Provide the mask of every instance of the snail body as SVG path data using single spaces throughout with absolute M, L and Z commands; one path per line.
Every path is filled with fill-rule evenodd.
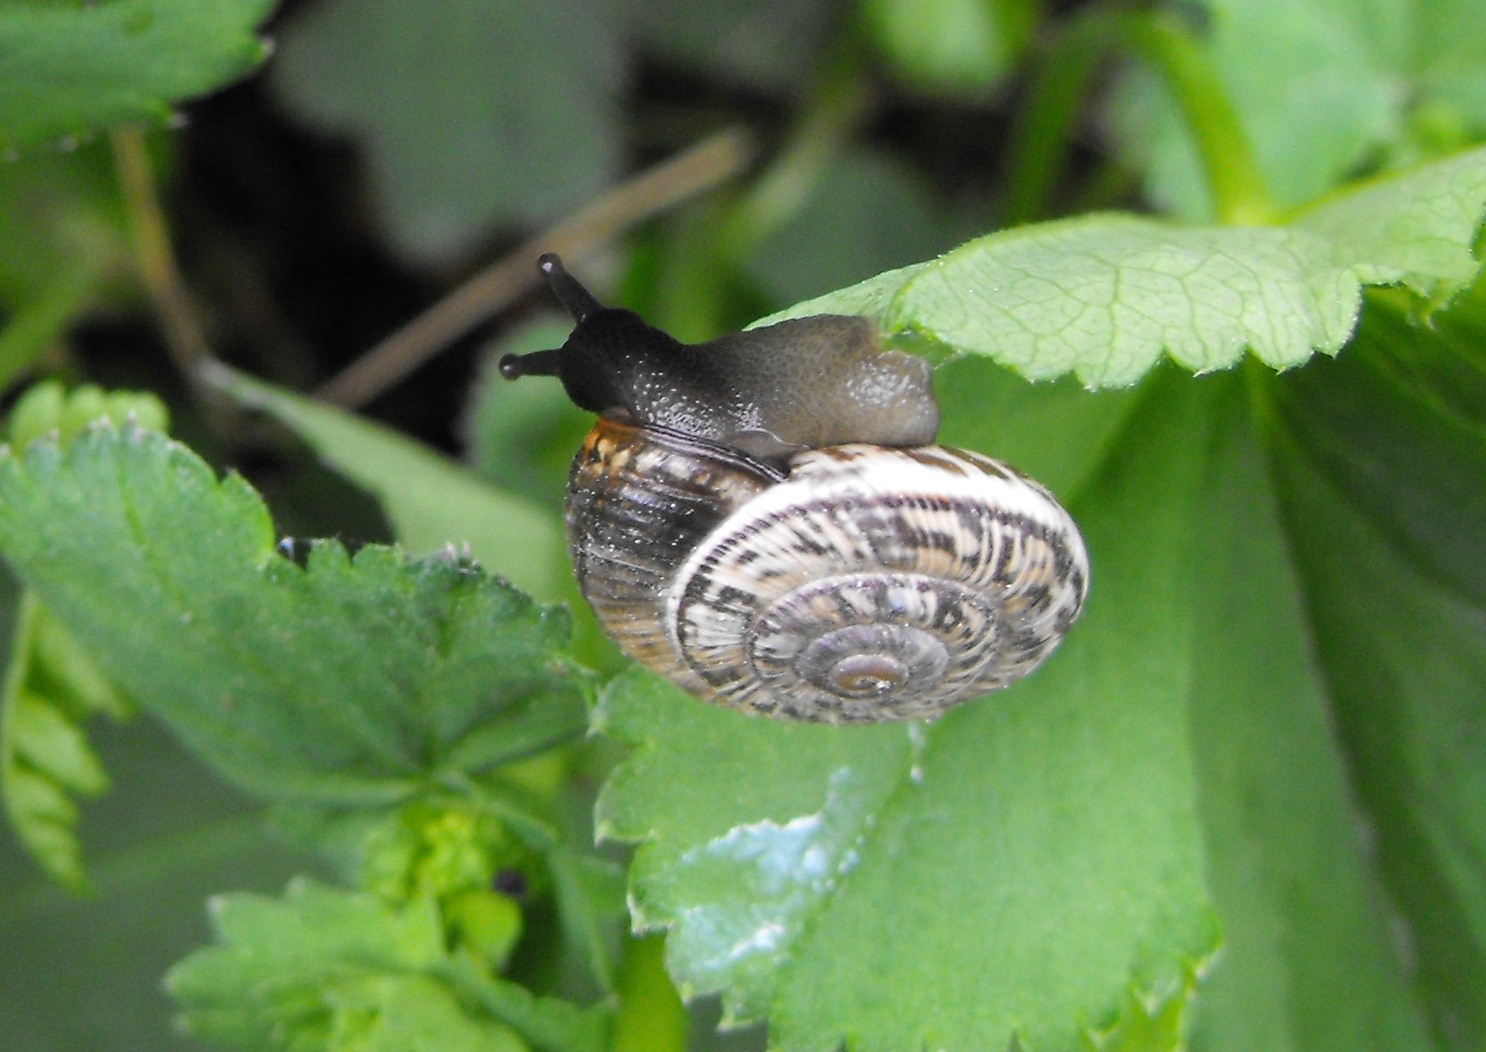
M 1087 554 L 1073 519 L 1040 484 L 979 453 L 931 445 L 939 421 L 926 362 L 877 348 L 867 319 L 823 315 L 687 348 L 623 311 L 596 330 L 588 322 L 606 313 L 547 255 L 541 266 L 579 323 L 563 349 L 501 360 L 504 375 L 557 374 L 576 402 L 601 414 L 571 466 L 565 515 L 569 546 L 581 590 L 607 632 L 627 654 L 697 695 L 758 714 L 833 723 L 933 718 L 955 704 L 1010 683 L 1034 669 L 1057 645 L 1081 610 L 1089 579 Z M 820 395 L 800 389 L 802 372 L 819 371 L 824 356 L 830 374 L 815 380 Z

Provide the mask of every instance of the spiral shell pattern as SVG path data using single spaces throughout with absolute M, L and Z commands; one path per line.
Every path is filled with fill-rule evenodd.
M 1005 465 L 976 453 L 940 447 L 897 449 L 855 443 L 798 453 L 784 481 L 761 476 L 714 449 L 680 448 L 669 438 L 605 421 L 596 428 L 573 467 L 568 519 L 570 541 L 583 590 L 610 634 L 628 653 L 697 694 L 754 712 L 784 718 L 838 723 L 931 718 L 960 702 L 1008 684 L 1034 669 L 1055 647 L 1079 613 L 1088 590 L 1088 557 L 1074 522 L 1043 487 Z

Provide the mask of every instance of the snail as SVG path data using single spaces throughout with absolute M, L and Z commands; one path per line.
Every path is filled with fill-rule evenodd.
M 625 653 L 696 695 L 760 715 L 840 724 L 926 718 L 1026 676 L 1055 648 L 1079 614 L 1089 587 L 1088 557 L 1075 522 L 1044 487 L 999 461 L 972 452 L 933 445 L 940 417 L 926 360 L 879 347 L 870 319 L 829 314 L 790 320 L 695 345 L 685 345 L 626 310 L 604 307 L 549 254 L 538 265 L 576 325 L 563 347 L 500 359 L 502 376 L 557 376 L 576 405 L 599 415 L 571 466 L 565 510 L 567 539 L 580 589 L 606 631 Z

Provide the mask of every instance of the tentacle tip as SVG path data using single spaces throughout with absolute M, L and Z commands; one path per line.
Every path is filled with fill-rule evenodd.
M 562 260 L 556 253 L 548 252 L 540 255 L 538 259 L 538 269 L 545 276 L 550 277 L 555 273 L 560 273 L 564 271 Z
M 519 354 L 509 353 L 502 356 L 497 363 L 498 370 L 505 380 L 514 380 L 524 375 Z

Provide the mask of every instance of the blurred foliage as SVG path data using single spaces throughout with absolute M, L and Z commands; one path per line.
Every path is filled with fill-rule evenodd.
M 619 42 L 580 0 L 533 4 L 493 4 L 479 0 L 436 0 L 416 5 L 384 0 L 333 0 L 310 7 L 296 22 L 272 71 L 273 83 L 292 112 L 328 132 L 350 136 L 364 150 L 381 223 L 395 244 L 415 257 L 436 260 L 470 248 L 493 225 L 537 221 L 572 208 L 599 191 L 617 174 L 619 148 L 616 105 L 622 66 Z
M 13 0 L 0 10 L 0 374 L 11 397 L 0 484 L 6 665 L 0 777 L 13 838 L 0 838 L 0 1035 L 14 1048 L 637 1049 L 741 1049 L 778 1048 L 1486 1050 L 1486 388 L 1486 287 L 1477 279 L 1486 173 L 1486 36 L 1474 0 L 1038 4 L 1028 0 L 681 0 L 515 4 L 357 0 Z M 849 310 L 936 363 L 946 441 L 1002 456 L 1045 482 L 1076 512 L 1094 555 L 1094 599 L 1063 651 L 1032 681 L 924 727 L 787 727 L 704 706 L 621 664 L 575 599 L 561 548 L 561 478 L 587 423 L 551 383 L 504 384 L 493 356 L 557 344 L 567 326 L 536 312 L 533 240 L 547 230 L 597 293 L 690 340 L 780 314 Z M 376 364 L 365 414 L 311 396 L 376 344 L 447 302 L 468 303 L 433 360 L 407 375 Z M 723 127 L 748 131 L 747 165 L 718 164 L 691 190 L 666 166 L 640 208 L 618 191 Z M 273 522 L 333 541 L 280 539 Z M 492 280 L 512 251 L 521 281 Z
M 1479 141 L 1479 130 L 1486 121 L 1486 44 L 1470 0 L 1425 0 L 1396 4 L 1332 4 L 1313 0 L 1277 7 L 1262 0 L 1213 0 L 1199 8 L 1205 49 L 1234 104 L 1239 108 L 1270 194 L 1279 205 L 1293 206 L 1325 194 L 1337 182 L 1388 159 L 1397 164 Z M 1145 178 L 1150 197 L 1178 215 L 1196 217 L 1211 213 L 1212 204 L 1197 164 L 1187 123 L 1147 71 L 1133 70 L 1116 99 L 1113 116 L 1121 131 L 1116 140 Z
M 71 143 L 99 128 L 130 121 L 167 119 L 178 99 L 214 89 L 258 64 L 267 50 L 252 32 L 273 6 L 273 0 L 118 0 L 102 4 L 43 2 L 12 3 L 0 16 L 0 79 L 7 85 L 0 97 L 0 150 L 13 157 L 21 150 L 65 136 Z

